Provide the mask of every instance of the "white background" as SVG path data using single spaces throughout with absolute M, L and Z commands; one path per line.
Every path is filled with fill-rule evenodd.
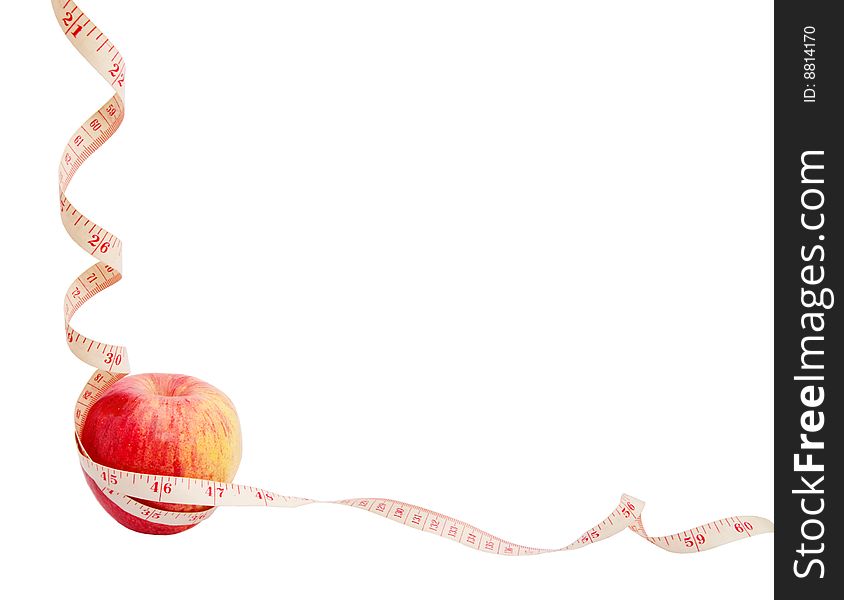
M 129 346 L 134 372 L 187 372 L 222 388 L 237 405 L 245 438 L 238 481 L 311 498 L 387 496 L 429 506 L 526 545 L 561 546 L 607 515 L 624 491 L 648 501 L 644 520 L 653 534 L 671 533 L 731 514 L 773 515 L 772 424 L 773 201 L 772 196 L 772 3 L 396 1 L 224 2 L 87 0 L 80 6 L 118 45 L 128 62 L 126 123 L 82 169 L 67 193 L 74 204 L 125 241 L 125 280 L 83 308 L 74 323 L 84 334 Z M 59 220 L 55 174 L 63 144 L 82 121 L 109 97 L 109 89 L 63 37 L 47 1 L 18 1 L 8 6 L 2 43 L 3 354 L 4 376 L 4 547 L 15 549 L 4 586 L 24 582 L 39 595 L 73 589 L 128 598 L 233 596 L 558 598 L 564 595 L 755 599 L 772 595 L 773 536 L 763 536 L 690 557 L 663 553 L 629 532 L 583 551 L 514 559 L 491 557 L 338 505 L 294 510 L 224 509 L 187 534 L 146 537 L 117 526 L 94 501 L 77 466 L 71 427 L 72 404 L 91 370 L 66 351 L 62 330 L 62 297 L 70 280 L 91 262 L 66 236 Z

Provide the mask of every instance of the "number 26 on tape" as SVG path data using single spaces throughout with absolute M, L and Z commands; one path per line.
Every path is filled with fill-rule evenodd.
M 98 248 L 101 253 L 107 252 L 110 246 L 110 242 L 107 241 L 100 243 L 101 239 L 99 235 L 93 233 L 92 236 L 88 243 L 90 246 L 96 249 Z

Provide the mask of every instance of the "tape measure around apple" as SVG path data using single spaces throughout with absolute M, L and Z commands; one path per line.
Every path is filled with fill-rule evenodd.
M 76 401 L 75 426 L 80 463 L 99 501 L 115 519 L 135 530 L 151 533 L 173 533 L 185 530 L 207 518 L 217 506 L 255 506 L 296 507 L 325 501 L 281 495 L 266 489 L 230 483 L 240 459 L 240 432 L 233 406 L 225 395 L 201 381 L 186 376 L 138 375 L 128 377 L 129 363 L 125 347 L 103 343 L 83 336 L 69 324 L 74 314 L 87 300 L 120 280 L 122 245 L 118 238 L 79 212 L 64 194 L 78 167 L 116 131 L 124 118 L 125 62 L 117 48 L 71 0 L 52 0 L 54 12 L 65 35 L 82 55 L 112 87 L 115 94 L 83 123 L 71 137 L 60 160 L 59 175 L 60 209 L 65 228 L 75 243 L 98 261 L 72 281 L 65 298 L 65 323 L 68 346 L 77 357 L 96 369 Z M 648 536 L 641 519 L 644 502 L 625 494 L 610 515 L 563 548 L 543 549 L 511 543 L 457 519 L 415 505 L 383 498 L 356 498 L 330 502 L 362 509 L 396 522 L 455 541 L 475 549 L 502 555 L 525 555 L 576 549 L 596 543 L 628 529 L 660 548 L 677 553 L 696 553 L 733 541 L 773 531 L 773 524 L 767 519 L 751 516 L 731 516 L 667 536 Z M 200 464 L 193 472 L 172 459 L 169 474 L 140 473 L 138 469 L 114 468 L 131 463 L 131 449 L 123 448 L 122 460 L 96 462 L 91 454 L 106 455 L 100 432 L 121 415 L 136 419 L 132 426 L 143 427 L 142 418 L 132 414 L 133 410 L 152 398 L 160 403 L 146 424 L 153 429 L 155 419 L 175 407 L 184 412 L 188 405 L 206 420 L 199 419 L 205 437 L 192 448 L 192 452 L 215 454 L 222 468 Z M 210 472 L 210 478 L 176 476 Z M 89 415 L 98 428 L 85 426 Z M 128 396 L 132 407 L 120 402 Z M 154 439 L 155 431 L 144 432 Z M 157 384 L 170 389 L 154 389 Z

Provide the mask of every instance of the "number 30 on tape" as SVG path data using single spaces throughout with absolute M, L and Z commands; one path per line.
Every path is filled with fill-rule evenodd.
M 72 134 L 62 155 L 59 168 L 59 190 L 61 217 L 68 233 L 78 246 L 97 259 L 96 264 L 81 273 L 71 284 L 65 297 L 65 331 L 69 348 L 80 359 L 96 369 L 77 400 L 75 419 L 79 456 L 82 468 L 119 509 L 161 525 L 183 526 L 203 520 L 218 506 L 245 506 L 292 507 L 329 502 L 358 508 L 412 528 L 453 540 L 474 549 L 501 555 L 527 555 L 578 549 L 603 541 L 626 529 L 661 549 L 677 553 L 695 553 L 734 541 L 773 531 L 773 524 L 767 519 L 751 516 L 730 516 L 671 535 L 650 537 L 641 521 L 644 502 L 625 494 L 604 520 L 590 528 L 567 546 L 554 549 L 542 549 L 509 542 L 460 520 L 412 504 L 384 498 L 359 498 L 331 501 L 321 501 L 282 495 L 262 488 L 214 481 L 130 472 L 108 467 L 90 459 L 80 441 L 86 415 L 108 388 L 130 372 L 125 347 L 102 343 L 83 336 L 69 325 L 73 315 L 89 299 L 121 279 L 122 243 L 117 237 L 82 214 L 69 201 L 65 193 L 76 171 L 119 127 L 124 117 L 125 61 L 116 47 L 71 0 L 52 0 L 55 15 L 67 39 L 111 86 L 115 93 Z M 209 507 L 198 512 L 181 512 L 161 510 L 146 504 L 159 502 L 165 494 L 168 503 Z

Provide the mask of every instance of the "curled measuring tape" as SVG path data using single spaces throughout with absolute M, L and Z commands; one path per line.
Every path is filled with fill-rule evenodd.
M 121 279 L 122 244 L 118 238 L 86 217 L 69 202 L 65 192 L 79 166 L 115 132 L 124 118 L 125 61 L 115 46 L 71 0 L 52 0 L 54 12 L 65 35 L 82 55 L 114 89 L 114 95 L 71 136 L 60 161 L 59 184 L 61 217 L 68 234 L 84 250 L 98 260 L 72 282 L 65 297 L 64 308 L 67 343 L 77 357 L 96 369 L 84 387 L 76 403 L 75 425 L 80 462 L 84 471 L 99 488 L 110 511 L 119 510 L 163 527 L 181 528 L 204 520 L 217 506 L 258 506 L 293 507 L 327 502 L 283 495 L 260 488 L 216 481 L 125 471 L 99 464 L 90 458 L 81 442 L 86 415 L 109 388 L 129 373 L 129 363 L 125 347 L 106 344 L 83 336 L 70 325 L 73 315 L 89 299 Z M 625 494 L 612 512 L 602 521 L 563 548 L 543 549 L 511 543 L 457 519 L 411 504 L 383 498 L 357 498 L 329 502 L 359 508 L 413 528 L 435 534 L 478 550 L 504 555 L 524 555 L 578 549 L 604 540 L 628 528 L 656 546 L 675 553 L 695 553 L 743 538 L 773 531 L 773 524 L 767 519 L 751 516 L 731 516 L 668 536 L 649 536 L 641 522 L 644 502 Z M 168 511 L 154 507 L 165 498 L 168 503 L 208 507 L 197 512 Z

